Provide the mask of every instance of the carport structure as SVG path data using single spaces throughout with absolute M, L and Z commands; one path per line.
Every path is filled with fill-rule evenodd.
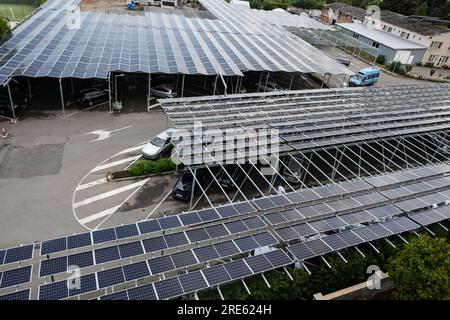
M 183 142 L 174 144 L 180 159 L 195 178 L 195 170 L 205 168 L 212 181 L 206 186 L 199 186 L 210 206 L 214 206 L 206 191 L 213 185 L 217 185 L 230 203 L 239 198 L 246 201 L 253 196 L 264 197 L 283 190 L 292 191 L 330 183 L 348 181 L 366 176 L 376 175 L 448 159 L 450 147 L 449 125 L 450 121 L 450 85 L 433 85 L 397 86 L 378 88 L 351 88 L 295 91 L 279 93 L 266 93 L 166 100 L 161 102 L 162 107 L 175 127 L 184 131 Z M 233 183 L 235 190 L 231 196 L 221 186 L 217 178 L 223 172 Z M 250 142 L 257 135 L 257 144 L 264 139 L 263 156 L 254 154 L 255 146 Z M 242 171 L 243 180 L 235 181 L 227 168 L 230 163 L 235 170 Z M 241 188 L 245 182 L 250 183 L 255 193 L 247 194 Z M 272 169 L 269 175 L 261 173 L 261 167 Z M 272 129 L 271 133 L 267 133 L 266 128 Z M 219 158 L 220 151 L 225 155 Z M 190 205 L 199 204 L 198 200 Z
M 0 47 L 0 83 L 7 87 L 9 79 L 15 76 L 58 78 L 60 83 L 61 101 L 64 114 L 64 98 L 61 83 L 62 79 L 77 78 L 95 78 L 113 80 L 114 74 L 127 73 L 139 73 L 148 74 L 149 88 L 152 74 L 202 75 L 216 76 L 215 84 L 221 79 L 226 87 L 225 77 L 234 77 L 238 88 L 244 71 L 273 72 L 281 71 L 289 72 L 351 75 L 351 71 L 320 52 L 312 46 L 279 27 L 246 23 L 233 23 L 222 20 L 188 18 L 178 15 L 147 13 L 143 16 L 120 15 L 97 12 L 80 12 L 77 8 L 79 0 L 66 1 L 58 0 L 50 0 L 29 19 L 15 30 L 11 39 Z

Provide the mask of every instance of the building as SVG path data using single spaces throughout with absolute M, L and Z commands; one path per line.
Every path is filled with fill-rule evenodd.
M 344 23 L 363 22 L 366 15 L 366 10 L 348 5 L 344 3 L 336 2 L 337 3 L 326 4 L 323 8 L 320 17 L 320 21 L 327 24 L 334 25 L 337 23 Z
M 365 18 L 365 23 L 379 29 L 405 39 L 424 46 L 428 48 L 422 58 L 421 64 L 426 66 L 441 67 L 450 67 L 450 29 L 444 25 L 440 25 L 443 21 L 436 21 L 424 19 L 424 17 L 410 17 L 389 11 L 381 11 L 381 19 L 377 19 L 369 16 Z
M 426 46 L 410 41 L 390 33 L 373 28 L 368 27 L 366 24 L 360 23 L 340 23 L 336 26 L 345 34 L 359 40 L 362 43 L 366 44 L 368 48 L 372 47 L 378 49 L 378 55 L 383 55 L 387 64 L 393 61 L 399 61 L 404 64 L 410 64 L 415 65 L 421 62 L 424 55 L 427 50 Z M 362 51 L 367 51 L 366 46 L 363 46 Z M 368 53 L 373 55 L 373 53 L 369 52 Z
M 233 5 L 238 5 L 243 6 L 249 8 L 250 8 L 250 3 L 248 1 L 236 0 L 230 0 L 230 2 L 229 3 Z

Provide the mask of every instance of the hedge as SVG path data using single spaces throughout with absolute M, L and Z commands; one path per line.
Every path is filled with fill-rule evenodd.
M 170 159 L 162 158 L 154 161 L 144 160 L 140 160 L 129 169 L 131 176 L 139 176 L 146 175 L 154 173 L 159 173 L 176 169 L 176 164 Z

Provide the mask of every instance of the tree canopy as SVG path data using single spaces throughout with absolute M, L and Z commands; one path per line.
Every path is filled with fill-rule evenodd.
M 450 243 L 444 238 L 432 238 L 428 236 L 422 236 L 409 243 L 397 255 L 393 256 L 388 260 L 387 269 L 390 277 L 395 283 L 399 299 L 412 300 L 427 300 L 450 299 Z
M 3 18 L 0 18 L 0 41 L 2 41 L 9 37 L 11 33 L 11 28 L 10 30 L 9 24 L 7 20 Z

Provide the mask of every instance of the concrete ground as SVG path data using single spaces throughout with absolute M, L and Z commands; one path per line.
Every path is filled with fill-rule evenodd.
M 336 47 L 330 46 L 321 46 L 320 48 L 322 52 L 335 59 L 338 58 L 344 58 L 349 59 L 351 63 L 349 68 L 356 73 L 360 69 L 371 66 L 369 64 Z M 374 86 L 377 87 L 393 85 L 401 85 L 399 84 L 410 85 L 424 83 L 431 83 L 424 80 L 413 79 L 399 75 L 392 75 L 382 71 L 380 79 Z M 344 76 L 332 76 L 330 81 L 331 87 L 342 87 L 342 83 L 344 82 Z

